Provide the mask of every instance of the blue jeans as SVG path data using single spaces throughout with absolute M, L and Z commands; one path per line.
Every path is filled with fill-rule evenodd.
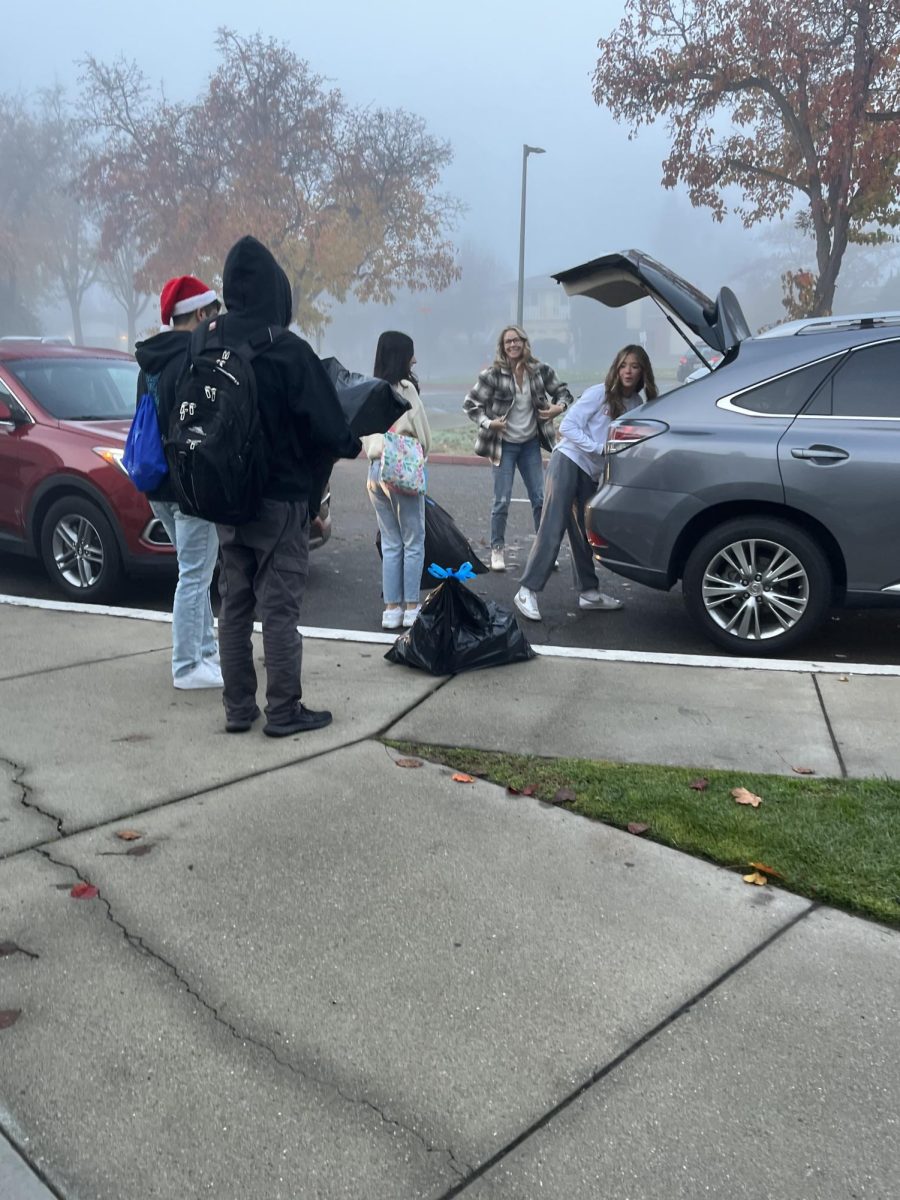
M 178 577 L 173 606 L 173 640 L 172 663 L 173 678 L 186 674 L 197 667 L 201 661 L 214 655 L 217 650 L 210 599 L 210 586 L 218 555 L 219 543 L 215 525 L 207 521 L 183 514 L 173 501 L 150 501 L 152 510 L 163 526 L 176 551 L 178 566 Z
M 405 495 L 392 492 L 386 494 L 377 481 L 379 464 L 376 460 L 370 468 L 368 493 L 374 508 L 381 536 L 382 562 L 382 588 L 384 603 L 389 605 L 418 603 L 425 555 L 425 504 L 423 495 Z
M 521 443 L 503 441 L 501 445 L 501 457 L 499 465 L 493 468 L 494 497 L 491 513 L 491 548 L 495 549 L 504 548 L 508 510 L 512 494 L 515 470 L 517 466 L 526 488 L 531 503 L 535 532 L 539 528 L 543 503 L 543 468 L 540 443 L 536 437 Z

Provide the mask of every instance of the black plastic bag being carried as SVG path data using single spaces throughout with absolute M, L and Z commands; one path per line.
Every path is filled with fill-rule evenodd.
M 387 381 L 349 371 L 334 357 L 321 360 L 336 389 L 339 401 L 353 432 L 357 437 L 386 432 L 410 407 L 398 394 Z
M 430 496 L 425 495 L 425 524 L 424 561 L 420 584 L 421 590 L 435 587 L 435 577 L 429 573 L 428 563 L 470 563 L 475 575 L 489 573 L 487 565 L 478 558 L 465 536 L 448 512 Z M 380 557 L 382 553 L 380 530 L 376 530 L 375 543 Z
M 513 613 L 491 601 L 486 602 L 469 590 L 454 573 L 450 573 L 426 598 L 412 627 L 398 638 L 385 657 L 388 661 L 421 669 L 435 675 L 447 675 L 524 661 L 535 657 L 535 653 L 519 627 Z M 468 578 L 473 576 L 464 574 L 465 563 L 459 573 Z

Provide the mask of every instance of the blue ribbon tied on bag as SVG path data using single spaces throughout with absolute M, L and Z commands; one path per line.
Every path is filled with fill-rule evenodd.
M 430 564 L 428 568 L 428 573 L 437 579 L 441 579 L 454 578 L 461 581 L 466 581 L 475 578 L 476 574 L 473 568 L 472 563 L 467 561 L 461 564 L 459 568 L 455 570 L 451 568 L 442 567 L 434 563 Z

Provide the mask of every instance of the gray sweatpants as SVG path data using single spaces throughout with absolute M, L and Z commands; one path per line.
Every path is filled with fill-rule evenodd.
M 585 505 L 597 488 L 596 482 L 566 455 L 557 449 L 551 455 L 545 475 L 543 508 L 539 527 L 520 582 L 525 587 L 536 592 L 542 591 L 554 567 L 564 533 L 568 533 L 572 556 L 574 583 L 579 592 L 598 588 L 598 580 L 594 566 L 593 553 L 587 540 L 584 513 Z
M 297 627 L 308 570 L 309 524 L 307 502 L 264 500 L 259 519 L 239 526 L 217 525 L 221 555 L 219 587 L 222 602 L 219 619 L 219 649 L 224 686 L 223 699 L 228 720 L 251 719 L 256 706 L 257 679 L 253 661 L 252 630 L 255 612 L 261 621 L 267 682 L 265 713 L 271 724 L 283 724 L 289 720 L 301 698 L 302 639 Z

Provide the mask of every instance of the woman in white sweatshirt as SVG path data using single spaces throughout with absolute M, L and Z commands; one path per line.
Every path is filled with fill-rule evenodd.
M 424 495 L 405 495 L 390 490 L 380 482 L 380 463 L 383 446 L 383 435 L 375 434 L 362 438 L 363 447 L 369 462 L 367 489 L 374 508 L 381 536 L 384 613 L 382 619 L 383 629 L 395 629 L 412 626 L 418 614 L 425 539 Z M 373 375 L 389 382 L 411 406 L 392 427 L 393 432 L 413 436 L 420 442 L 426 460 L 432 439 L 413 368 L 416 361 L 413 340 L 403 332 L 385 331 L 378 339 Z
M 622 607 L 622 602 L 600 591 L 585 527 L 584 507 L 597 488 L 605 460 L 605 446 L 611 421 L 658 394 L 650 360 L 641 345 L 624 346 L 613 359 L 604 384 L 589 387 L 565 415 L 546 473 L 544 502 L 540 525 L 513 603 L 521 614 L 531 620 L 541 620 L 536 596 L 545 586 L 553 568 L 564 533 L 568 534 L 581 610 L 614 610 Z

